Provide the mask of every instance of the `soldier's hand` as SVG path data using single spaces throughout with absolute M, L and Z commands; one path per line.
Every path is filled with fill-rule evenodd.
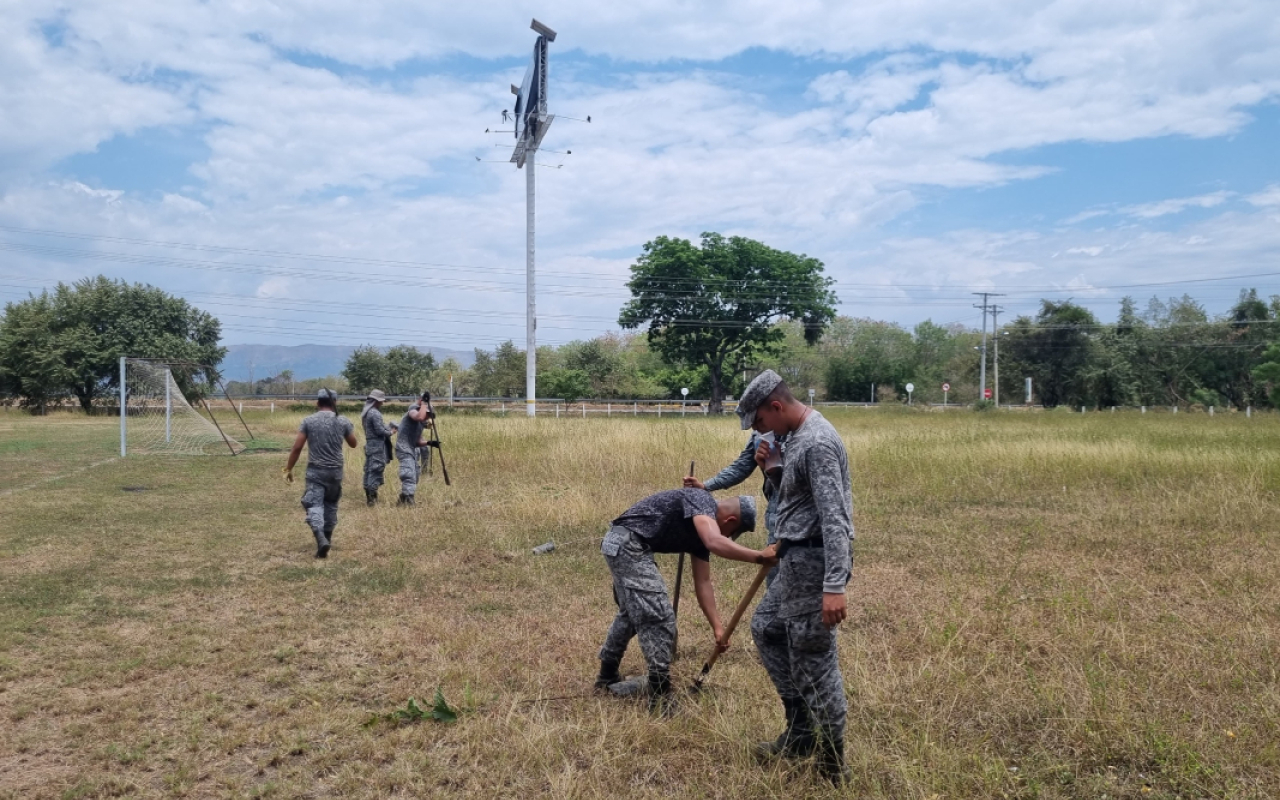
M 761 439 L 755 452 L 754 459 L 759 468 L 763 471 L 765 468 L 765 464 L 770 452 L 770 445 L 767 440 Z
M 777 543 L 773 543 L 760 551 L 763 558 L 762 564 L 767 564 L 771 566 L 776 564 L 778 560 L 777 550 L 778 546 Z
M 718 653 L 722 654 L 728 650 L 730 646 L 730 636 L 726 634 L 722 627 L 718 627 L 714 629 L 714 635 L 716 643 L 716 649 Z
M 291 467 L 282 467 L 282 473 L 285 477 L 286 483 L 291 484 L 294 482 L 293 472 Z
M 692 476 L 687 476 L 683 478 L 683 484 L 684 488 L 688 488 L 705 489 L 705 486 L 703 482 Z
M 834 627 L 843 622 L 846 617 L 847 608 L 846 597 L 844 593 L 835 594 L 829 593 L 823 593 L 822 614 L 823 623 L 828 627 Z

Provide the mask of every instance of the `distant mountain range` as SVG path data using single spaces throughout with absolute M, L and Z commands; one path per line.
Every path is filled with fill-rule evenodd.
M 356 346 L 336 346 L 310 345 L 288 346 L 246 344 L 242 345 L 227 345 L 228 353 L 221 365 L 224 380 L 247 381 L 276 376 L 284 370 L 292 370 L 295 380 L 301 380 L 339 375 Z M 467 368 L 474 363 L 474 352 L 435 347 L 418 348 L 431 352 L 439 363 L 450 356 Z

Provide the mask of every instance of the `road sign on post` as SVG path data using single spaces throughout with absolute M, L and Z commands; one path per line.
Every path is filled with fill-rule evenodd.
M 816 394 L 816 390 L 812 388 L 808 389 L 809 402 L 810 406 L 813 406 L 814 400 Z
M 989 400 L 992 398 L 992 388 L 986 388 L 983 392 L 984 399 Z
M 942 385 L 942 390 L 944 394 L 944 407 L 947 405 L 948 395 L 950 388 L 949 382 L 944 382 Z
M 905 388 L 908 394 L 908 404 L 911 405 L 912 403 L 912 394 L 915 388 L 913 383 L 906 383 Z
M 685 414 L 685 404 L 689 390 L 687 387 L 682 387 L 680 391 L 682 396 L 682 403 L 681 416 L 683 417 Z

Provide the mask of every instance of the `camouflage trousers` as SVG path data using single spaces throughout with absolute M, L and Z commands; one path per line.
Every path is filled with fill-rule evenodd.
M 397 446 L 395 453 L 399 466 L 398 474 L 401 484 L 401 494 L 412 498 L 415 494 L 420 475 L 420 467 L 417 448 L 407 450 Z
M 332 469 L 322 470 L 309 468 L 305 475 L 305 487 L 301 502 L 306 514 L 307 523 L 316 537 L 330 538 L 338 520 L 338 504 L 341 497 L 343 473 L 343 469 Z
M 375 452 L 366 448 L 363 478 L 363 489 L 370 491 L 375 491 L 384 484 L 384 471 L 388 464 L 387 449 L 380 445 Z
M 783 701 L 802 700 L 817 726 L 843 735 L 847 712 L 847 703 L 838 658 L 836 631 L 822 623 L 821 612 L 825 556 L 823 548 L 788 548 L 778 567 L 778 575 L 757 607 L 751 622 L 751 632 L 762 662 Z
M 618 610 L 598 656 L 602 662 L 615 664 L 620 662 L 632 638 L 638 638 L 651 677 L 668 675 L 676 630 L 676 620 L 665 583 L 655 562 L 653 553 L 643 539 L 624 527 L 614 526 L 607 534 L 602 545 L 602 551 L 613 578 L 613 591 Z

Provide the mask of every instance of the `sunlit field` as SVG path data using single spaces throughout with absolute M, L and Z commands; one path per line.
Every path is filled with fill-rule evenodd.
M 360 451 L 350 451 L 341 518 L 329 560 L 318 561 L 299 505 L 301 482 L 287 487 L 279 471 L 302 412 L 247 412 L 259 449 L 237 456 L 117 458 L 117 419 L 0 413 L 0 797 L 418 797 L 446 795 L 592 797 L 1249 797 L 1280 797 L 1280 513 L 1280 420 L 1273 415 L 994 413 L 836 409 L 828 412 L 850 450 L 858 540 L 841 651 L 850 709 L 846 751 L 855 781 L 840 793 L 816 780 L 806 763 L 757 764 L 750 747 L 782 729 L 781 707 L 742 625 L 700 696 L 685 696 L 672 719 L 651 718 L 643 706 L 592 695 L 597 649 L 615 610 L 597 538 L 609 520 L 645 494 L 677 486 L 692 459 L 703 479 L 737 455 L 745 439 L 734 418 L 538 418 L 443 415 L 439 425 L 454 486 L 425 477 L 415 509 L 396 509 L 394 466 L 377 509 L 363 504 Z M 675 683 L 691 685 L 712 640 L 686 585 Z M 715 560 L 712 571 L 725 618 L 753 578 L 754 566 Z M 428 713 L 438 688 L 458 719 L 452 724 L 409 713 L 411 696 Z M 623 671 L 638 674 L 644 663 L 634 644 Z M 536 556 L 530 548 L 549 540 L 557 550 Z M 659 556 L 669 576 L 676 557 Z

